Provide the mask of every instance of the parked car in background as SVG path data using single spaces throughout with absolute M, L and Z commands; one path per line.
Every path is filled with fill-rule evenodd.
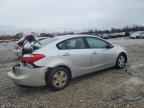
M 101 38 L 105 39 L 109 39 L 109 37 L 110 39 L 109 34 L 105 33 L 103 34 L 102 34 Z
M 140 36 L 141 39 L 144 39 L 144 33 L 141 33 Z
M 96 34 L 95 36 L 100 37 L 98 38 L 102 38 L 103 34 Z
M 60 36 L 48 39 L 50 40 L 50 41 L 42 47 L 37 50 L 36 50 L 30 54 L 25 54 L 21 59 L 21 63 L 16 64 L 13 68 L 13 71 L 9 72 L 8 71 L 8 76 L 12 79 L 15 84 L 22 86 L 47 86 L 53 89 L 54 90 L 58 90 L 62 89 L 66 87 L 69 81 L 69 80 L 82 75 L 105 69 L 112 67 L 115 67 L 120 69 L 124 68 L 124 67 L 127 62 L 127 54 L 126 50 L 121 47 L 117 45 L 115 45 L 103 39 L 90 35 L 67 35 L 63 36 Z
M 126 32 L 120 32 L 120 36 L 123 37 L 127 36 L 126 35 Z
M 49 38 L 47 37 L 41 37 L 37 38 L 40 43 L 36 42 L 35 44 L 35 41 L 32 41 L 31 43 L 28 41 L 23 38 L 25 37 L 21 38 L 18 42 L 17 40 L 15 47 L 14 52 L 16 56 L 21 57 L 23 54 L 32 52 L 31 49 L 31 45 L 32 45 L 36 46 L 34 48 L 34 50 L 40 48 L 38 47 L 43 46 L 43 43 L 44 45 L 47 40 L 44 40 Z
M 96 36 L 100 38 L 107 39 L 109 39 L 109 34 L 105 33 L 101 34 L 97 34 Z
M 121 35 L 120 31 L 119 33 L 110 33 L 110 38 L 116 38 L 121 36 Z
M 140 38 L 141 32 L 136 32 L 132 33 L 129 37 L 129 38 L 134 39 Z

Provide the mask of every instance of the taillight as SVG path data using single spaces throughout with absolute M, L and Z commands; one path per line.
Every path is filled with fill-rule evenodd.
M 22 62 L 28 62 L 32 63 L 45 57 L 43 54 L 25 54 L 21 59 Z

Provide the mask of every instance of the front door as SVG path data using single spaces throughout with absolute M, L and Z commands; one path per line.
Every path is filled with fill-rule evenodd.
M 105 41 L 101 39 L 94 37 L 86 37 L 86 40 L 89 46 L 91 54 L 92 68 L 92 69 L 97 70 L 106 68 L 111 66 L 113 62 L 113 48 L 108 48 L 108 43 Z

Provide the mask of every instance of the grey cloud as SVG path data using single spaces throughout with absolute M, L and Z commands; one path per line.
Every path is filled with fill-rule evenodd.
M 142 0 L 0 0 L 0 25 L 9 26 L 22 27 L 35 28 L 39 29 L 44 28 L 48 30 L 57 30 L 55 31 L 62 29 L 70 29 L 74 30 L 86 28 L 99 28 L 101 29 L 115 27 L 121 27 L 126 25 L 139 24 L 144 25 L 144 12 L 143 14 L 144 8 L 144 1 Z

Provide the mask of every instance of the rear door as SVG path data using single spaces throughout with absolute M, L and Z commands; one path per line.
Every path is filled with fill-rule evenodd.
M 113 48 L 108 48 L 108 42 L 105 41 L 96 37 L 87 37 L 85 38 L 89 46 L 91 55 L 92 67 L 92 69 L 93 71 L 106 68 L 112 66 L 113 64 L 114 59 L 113 58 L 114 54 L 113 53 Z
M 72 67 L 74 74 L 73 76 L 78 76 L 84 74 L 88 72 L 91 66 L 91 55 L 90 51 L 87 47 L 86 45 L 83 37 L 75 37 L 77 38 L 72 38 L 64 41 L 60 43 L 57 45 L 59 49 L 59 53 L 60 57 L 63 61 L 66 64 L 70 65 Z

